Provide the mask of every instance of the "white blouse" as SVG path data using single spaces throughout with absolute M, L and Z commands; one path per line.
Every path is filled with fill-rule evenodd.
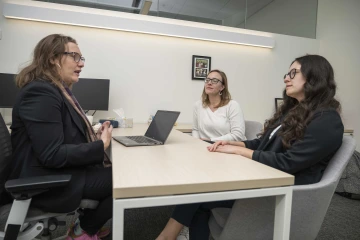
M 193 117 L 193 121 L 192 136 L 199 138 L 204 138 L 211 139 L 211 141 L 227 140 L 230 141 L 242 141 L 246 140 L 245 133 L 245 124 L 243 114 L 241 109 L 239 105 L 236 101 L 232 100 L 225 106 L 219 108 L 213 112 L 209 107 L 204 108 L 202 105 L 202 101 L 197 101 L 194 106 Z

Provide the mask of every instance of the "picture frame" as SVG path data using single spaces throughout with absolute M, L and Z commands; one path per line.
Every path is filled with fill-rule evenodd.
M 277 111 L 279 107 L 283 104 L 283 98 L 275 98 L 275 110 Z
M 193 55 L 192 58 L 192 80 L 204 80 L 210 71 L 211 69 L 211 57 L 205 56 Z

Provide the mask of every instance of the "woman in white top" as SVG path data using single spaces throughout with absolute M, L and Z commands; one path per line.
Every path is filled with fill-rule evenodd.
M 245 133 L 245 126 L 243 114 L 239 105 L 236 101 L 231 100 L 231 96 L 228 90 L 228 84 L 226 74 L 219 70 L 211 70 L 205 80 L 205 84 L 202 95 L 202 100 L 197 101 L 194 106 L 192 135 L 197 138 L 208 141 L 218 141 L 222 140 L 235 141 L 241 141 L 246 140 Z

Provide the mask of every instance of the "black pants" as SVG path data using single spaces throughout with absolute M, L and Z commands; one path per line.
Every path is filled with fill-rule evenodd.
M 112 168 L 110 167 L 108 168 L 88 168 L 86 174 L 86 181 L 83 192 L 83 199 L 99 200 L 99 206 L 95 209 L 84 209 L 84 215 L 79 217 L 80 223 L 81 228 L 85 231 L 90 235 L 96 234 L 101 227 L 110 219 L 112 218 L 113 207 L 112 192 Z
M 172 217 L 174 219 L 185 226 L 189 227 L 190 240 L 208 240 L 210 231 L 208 224 L 209 219 L 211 214 L 211 209 L 220 207 L 225 208 L 232 208 L 233 204 L 234 204 L 234 200 L 229 200 L 227 201 L 223 201 L 202 203 L 188 204 L 180 205 L 176 206 L 173 212 Z

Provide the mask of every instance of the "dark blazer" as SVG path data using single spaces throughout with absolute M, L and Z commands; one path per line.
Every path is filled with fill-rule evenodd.
M 56 174 L 71 174 L 72 178 L 68 186 L 64 188 L 57 188 L 34 197 L 32 201 L 32 205 L 45 211 L 56 212 L 67 212 L 75 210 L 79 205 L 82 195 L 82 190 L 84 186 L 86 174 L 86 168 L 92 166 L 97 165 L 102 163 L 104 154 L 104 146 L 101 140 L 89 143 L 87 143 L 85 132 L 85 123 L 69 102 L 63 96 L 60 90 L 53 84 L 46 81 L 37 80 L 28 84 L 20 90 L 12 113 L 11 138 L 13 150 L 13 160 L 9 179 Z
M 344 128 L 340 117 L 337 111 L 331 109 L 315 112 L 310 122 L 306 128 L 303 139 L 295 141 L 289 149 L 283 148 L 282 139 L 276 132 L 270 140 L 269 137 L 273 129 L 269 130 L 263 134 L 261 138 L 244 142 L 247 148 L 255 150 L 253 154 L 252 159 L 264 164 L 288 173 L 295 176 L 295 185 L 312 184 L 320 181 L 324 171 L 330 160 L 342 143 Z

